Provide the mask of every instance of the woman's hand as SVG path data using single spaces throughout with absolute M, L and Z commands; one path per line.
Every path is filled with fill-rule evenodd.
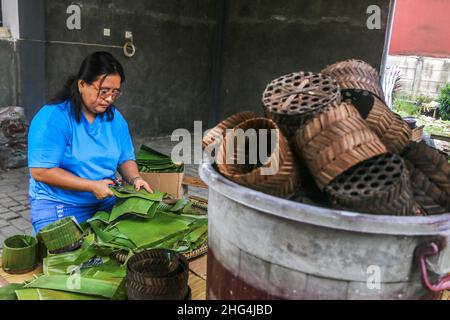
M 136 190 L 137 191 L 141 190 L 142 186 L 147 192 L 152 193 L 153 193 L 153 191 L 147 182 L 140 177 L 139 177 L 135 179 L 134 178 L 133 184 Z
M 111 180 L 107 179 L 103 180 L 95 181 L 92 181 L 91 187 L 91 191 L 98 200 L 103 200 L 110 197 L 113 197 L 114 195 L 109 186 L 114 184 L 115 183 Z

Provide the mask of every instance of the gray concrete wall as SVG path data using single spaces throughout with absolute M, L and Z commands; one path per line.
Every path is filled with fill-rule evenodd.
M 70 0 L 46 0 L 47 72 L 47 95 L 51 96 L 62 84 L 68 75 L 77 72 L 83 58 L 90 53 L 97 50 L 105 50 L 111 52 L 122 62 L 126 72 L 127 80 L 123 88 L 124 94 L 117 104 L 126 117 L 133 133 L 142 136 L 149 136 L 170 133 L 177 128 L 193 129 L 193 120 L 207 120 L 210 98 L 210 79 L 212 40 L 215 27 L 214 0 L 188 0 L 174 1 L 160 0 L 106 1 L 102 0 L 78 1 L 82 6 L 82 30 L 69 31 L 66 27 L 66 8 L 74 2 Z M 135 57 L 126 59 L 119 47 L 125 44 L 125 31 L 132 31 L 137 49 Z M 111 28 L 111 37 L 103 37 L 103 28 Z
M 17 104 L 17 72 L 16 67 L 17 57 L 15 43 L 11 41 L 5 40 L 0 40 L 0 107 L 15 105 Z
M 45 16 L 36 22 L 45 22 L 45 35 L 33 34 L 31 27 L 24 44 L 18 47 L 27 51 L 19 56 L 26 58 L 29 67 L 22 67 L 20 77 L 25 78 L 30 73 L 40 73 L 35 79 L 43 78 L 46 85 L 39 88 L 49 100 L 63 84 L 67 77 L 77 72 L 82 59 L 92 51 L 103 50 L 111 52 L 123 63 L 127 76 L 123 97 L 116 103 L 126 116 L 134 136 L 147 137 L 170 133 L 177 128 L 192 129 L 194 120 L 203 120 L 205 129 L 226 116 L 244 109 L 256 111 L 262 114 L 261 95 L 267 83 L 280 75 L 298 70 L 320 71 L 327 64 L 349 58 L 361 58 L 379 68 L 382 60 L 389 0 L 301 0 L 287 0 L 280 2 L 265 0 L 113 0 L 80 0 L 76 2 L 69 0 L 39 0 L 44 4 Z M 382 30 L 369 30 L 366 25 L 368 5 L 378 4 L 382 10 Z M 72 4 L 81 4 L 81 30 L 67 30 L 67 7 Z M 121 48 L 125 42 L 125 31 L 133 32 L 137 52 L 134 58 L 125 58 Z M 29 94 L 33 100 L 28 115 L 37 111 L 38 94 L 30 91 L 33 82 L 22 83 L 22 102 Z M 44 67 L 32 64 L 31 57 L 36 53 L 40 62 L 45 55 Z M 0 48 L 0 56 L 9 55 L 6 41 Z M 111 28 L 111 37 L 103 36 L 103 28 Z M 7 59 L 0 63 L 5 68 L 12 68 Z M 28 25 L 21 22 L 21 28 Z M 9 97 L 10 93 L 1 96 Z
M 220 114 L 220 118 L 242 110 L 252 110 L 262 114 L 261 96 L 268 82 L 282 75 L 298 70 L 319 72 L 328 64 L 350 58 L 360 58 L 370 63 L 379 69 L 382 61 L 389 5 L 389 0 L 299 0 L 272 1 L 268 0 L 229 0 L 224 34 L 223 69 Z M 381 30 L 369 30 L 366 23 L 369 16 L 366 12 L 369 5 L 378 5 L 381 9 Z
M 45 18 L 45 0 L 19 0 L 18 5 L 18 9 L 20 36 L 20 40 L 18 43 L 18 48 L 20 63 L 19 75 L 20 83 L 20 104 L 24 107 L 27 118 L 31 119 L 42 105 L 46 102 L 46 98 L 45 94 L 46 88 L 46 69 Z

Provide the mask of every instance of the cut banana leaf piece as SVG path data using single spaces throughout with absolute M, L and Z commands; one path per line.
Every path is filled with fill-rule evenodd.
M 16 290 L 16 293 L 18 300 L 39 301 L 67 300 L 75 300 L 79 301 L 84 300 L 105 300 L 107 299 L 93 296 L 54 290 L 42 289 L 22 289 L 20 290 Z
M 140 198 L 152 201 L 162 201 L 166 193 L 165 193 L 158 191 L 154 191 L 154 193 L 149 193 L 144 189 L 142 189 L 138 191 L 135 190 L 134 186 L 128 185 L 124 186 L 111 188 L 112 191 L 117 198 L 128 198 L 132 197 L 136 198 Z
M 208 227 L 207 222 L 193 230 L 189 233 L 186 235 L 185 240 L 189 242 L 194 243 L 203 235 L 206 233 L 207 233 Z
M 109 220 L 110 223 L 127 214 L 133 214 L 143 218 L 152 219 L 159 205 L 159 202 L 154 202 L 139 198 L 130 198 L 125 200 L 118 202 L 112 211 Z
M 145 172 L 180 172 L 184 171 L 184 164 L 180 163 L 174 163 L 170 157 L 159 152 L 147 146 L 142 145 L 137 157 L 136 161 L 138 165 L 140 171 Z
M 70 273 L 73 268 L 79 266 L 83 263 L 91 259 L 96 256 L 96 252 L 93 250 L 85 250 L 81 249 L 73 252 L 57 255 L 51 255 L 43 260 L 43 271 L 45 275 L 64 275 Z
M 15 291 L 23 288 L 24 286 L 24 284 L 10 284 L 0 288 L 0 300 L 17 300 L 17 297 Z
M 124 279 L 115 278 L 107 279 L 98 279 L 83 277 L 79 274 L 74 274 L 69 276 L 67 275 L 57 275 L 49 276 L 45 275 L 38 278 L 26 285 L 25 288 L 47 289 L 81 294 L 110 299 L 116 298 L 120 288 Z
M 43 260 L 43 271 L 45 275 L 67 274 L 69 267 L 80 266 L 93 258 L 97 256 L 107 256 L 112 253 L 112 250 L 96 247 L 94 244 L 95 238 L 95 234 L 91 234 L 86 236 L 82 245 L 80 249 L 71 252 L 60 254 L 50 254 L 45 258 Z
M 175 205 L 169 210 L 172 212 L 177 212 L 181 210 L 188 204 L 189 200 L 182 198 L 183 199 L 179 199 Z
M 98 221 L 108 225 L 110 217 L 111 214 L 107 212 L 103 211 L 100 211 L 98 212 L 90 219 L 86 221 L 90 224 L 91 222 Z
M 154 244 L 156 244 L 173 235 L 188 230 L 188 226 L 192 221 L 187 220 L 173 214 L 161 212 L 158 212 L 153 219 L 147 220 L 128 219 L 120 222 L 115 226 L 120 233 L 127 235 L 130 240 L 137 245 L 138 248 L 148 247 Z

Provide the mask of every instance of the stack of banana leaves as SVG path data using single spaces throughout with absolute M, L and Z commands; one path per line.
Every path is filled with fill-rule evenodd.
M 34 279 L 25 282 L 21 284 L 13 284 L 0 288 L 0 300 L 126 300 L 126 293 L 124 281 L 126 270 L 123 265 L 111 258 L 112 250 L 99 247 L 95 244 L 95 234 L 88 234 L 84 239 L 82 247 L 75 251 L 67 253 L 55 255 L 49 254 L 43 261 L 43 274 L 35 275 Z
M 184 164 L 178 164 L 173 162 L 171 158 L 147 146 L 142 145 L 137 157 L 136 161 L 138 165 L 140 172 L 149 173 L 176 173 L 184 171 Z
M 171 249 L 183 253 L 188 253 L 197 249 L 207 242 L 207 219 L 201 210 L 196 209 L 192 201 L 185 199 L 181 199 L 175 202 L 166 202 L 164 198 L 166 194 L 156 191 L 152 195 L 143 190 L 136 192 L 131 185 L 112 189 L 118 200 L 111 213 L 103 212 L 98 212 L 89 222 L 91 228 L 96 235 L 100 246 L 122 251 L 131 252 L 141 251 L 150 248 L 162 248 Z
M 168 199 L 166 194 L 156 191 L 151 195 L 144 190 L 135 191 L 132 186 L 125 186 L 112 188 L 118 200 L 111 213 L 105 212 L 99 212 L 83 226 L 84 232 L 84 240 L 81 248 L 75 251 L 56 255 L 47 253 L 47 257 L 43 259 L 43 273 L 35 276 L 32 280 L 19 284 L 12 284 L 0 289 L 0 300 L 122 300 L 126 299 L 125 281 L 127 260 L 134 254 L 143 250 L 153 248 L 167 248 L 181 253 L 187 254 L 206 246 L 207 240 L 207 221 L 205 208 L 201 208 L 195 201 L 184 199 L 176 200 Z

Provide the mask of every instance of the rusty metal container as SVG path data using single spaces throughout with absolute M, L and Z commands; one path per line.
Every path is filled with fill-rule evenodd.
M 207 288 L 207 299 L 424 299 L 436 297 L 437 292 L 450 288 L 450 278 L 443 277 L 450 273 L 450 214 L 426 217 L 398 217 L 364 214 L 336 210 L 303 204 L 271 196 L 239 185 L 221 176 L 206 158 L 200 167 L 200 175 L 209 187 L 209 242 Z

